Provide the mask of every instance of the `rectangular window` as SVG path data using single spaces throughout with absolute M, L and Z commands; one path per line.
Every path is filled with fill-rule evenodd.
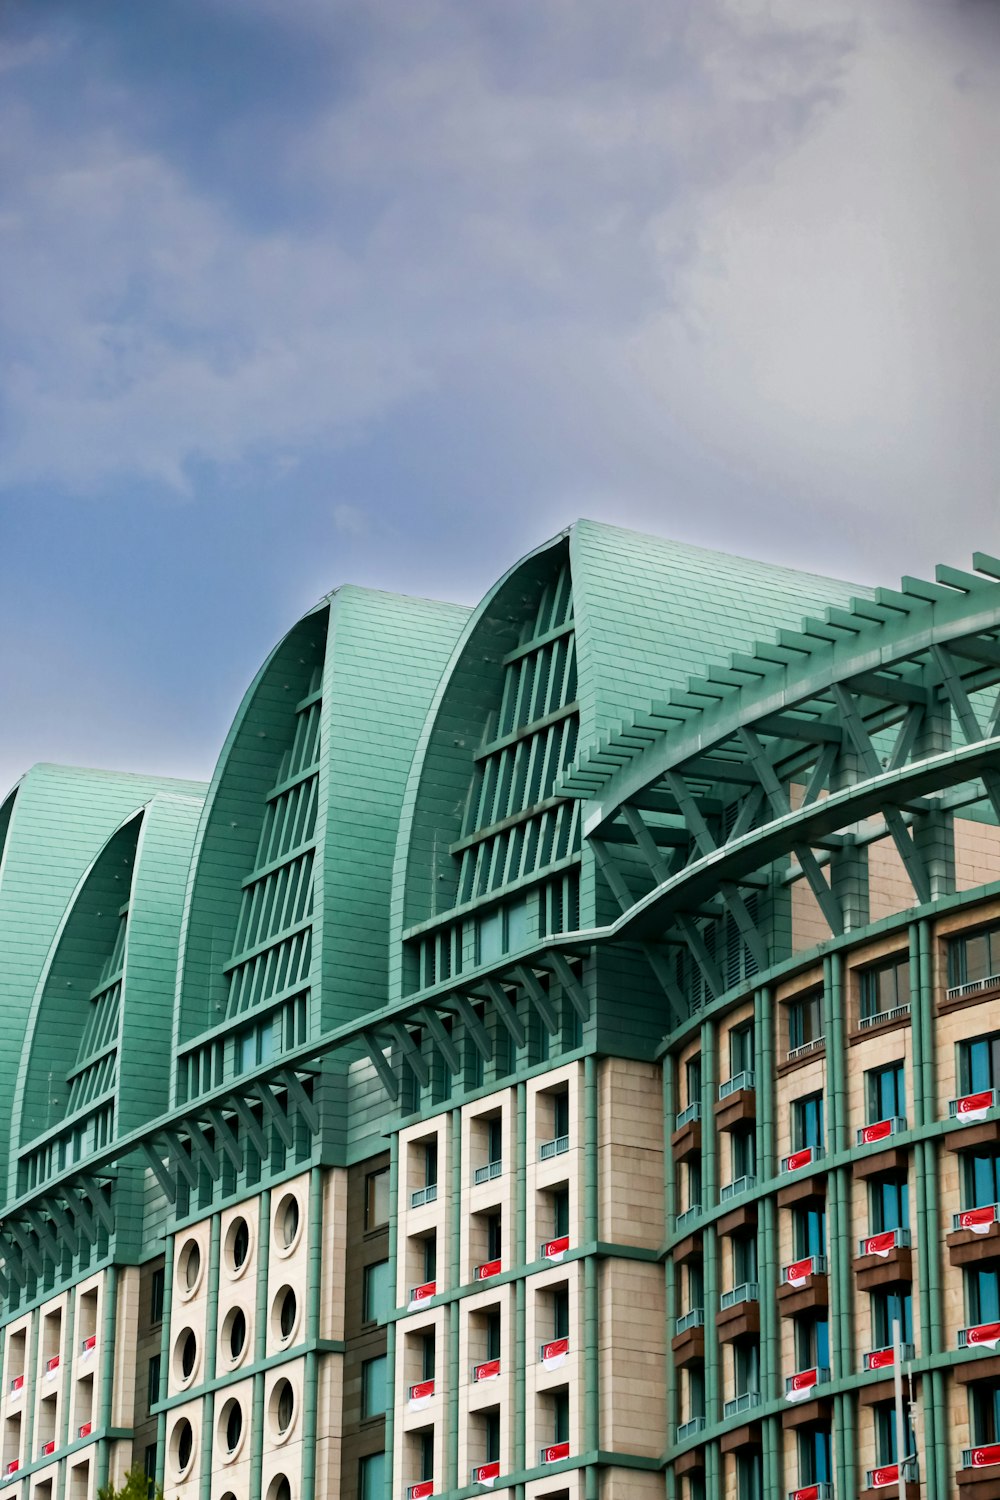
M 153 1271 L 150 1281 L 150 1301 L 149 1318 L 150 1326 L 154 1327 L 162 1323 L 165 1285 L 165 1273 L 163 1268 L 159 1268 Z
M 729 1037 L 730 1059 L 730 1076 L 734 1077 L 740 1073 L 754 1070 L 754 1024 L 752 1020 L 730 1030 Z
M 829 1325 L 828 1320 L 810 1317 L 795 1318 L 795 1341 L 797 1368 L 800 1370 L 830 1367 Z
M 147 1480 L 153 1481 L 155 1478 L 157 1463 L 157 1444 L 147 1445 L 144 1451 L 143 1473 Z
M 437 1140 L 436 1139 L 424 1145 L 424 1187 L 430 1187 L 436 1186 L 438 1181 L 438 1151 Z
M 387 1374 L 388 1364 L 386 1355 L 365 1361 L 362 1365 L 362 1421 L 385 1414 L 387 1405 Z
M 376 1453 L 360 1459 L 359 1467 L 358 1488 L 359 1500 L 384 1500 L 385 1488 L 385 1453 Z
M 500 1413 L 498 1408 L 492 1408 L 483 1413 L 484 1431 L 485 1460 L 489 1463 L 500 1461 Z
M 423 1280 L 425 1284 L 436 1280 L 437 1270 L 437 1234 L 435 1230 L 423 1238 Z
M 434 1468 L 434 1435 L 433 1428 L 423 1429 L 419 1434 L 420 1452 L 420 1479 L 424 1482 L 433 1480 Z
M 793 1214 L 793 1236 L 795 1259 L 803 1259 L 809 1256 L 825 1254 L 826 1213 L 824 1209 L 794 1209 Z
M 833 1479 L 831 1431 L 827 1428 L 817 1427 L 798 1434 L 799 1477 L 801 1485 L 806 1486 L 823 1483 L 831 1483 Z
M 822 1008 L 822 991 L 815 992 L 790 1001 L 785 1006 L 787 1018 L 788 1040 L 788 1050 L 791 1052 L 822 1039 L 823 1035 Z
M 687 1205 L 688 1209 L 702 1206 L 702 1173 L 700 1161 L 689 1161 L 685 1164 L 686 1170 L 687 1192 Z
M 865 1073 L 866 1091 L 867 1123 L 873 1123 L 895 1117 L 905 1117 L 906 1112 L 905 1097 L 905 1064 L 901 1061 Z
M 569 1338 L 570 1328 L 569 1295 L 568 1289 L 564 1286 L 554 1289 L 551 1293 L 551 1322 L 553 1339 Z
M 994 1381 L 975 1382 L 970 1388 L 970 1395 L 972 1439 L 974 1445 L 990 1445 L 1000 1442 L 1000 1382 Z
M 751 1131 L 734 1131 L 731 1136 L 732 1148 L 732 1174 L 734 1179 L 745 1176 L 753 1176 L 756 1172 L 756 1144 L 755 1133 Z
M 958 1044 L 959 1076 L 960 1094 L 965 1095 L 984 1091 L 998 1087 L 1000 1080 L 1000 1033 L 994 1033 Z
M 436 1335 L 433 1329 L 421 1336 L 420 1346 L 421 1350 L 421 1378 L 426 1381 L 434 1378 L 436 1370 Z
M 154 1405 L 159 1401 L 161 1360 L 160 1353 L 149 1358 L 147 1378 L 147 1412 L 151 1412 Z
M 486 1313 L 486 1361 L 498 1359 L 501 1357 L 502 1326 L 501 1313 L 497 1308 Z
M 502 1117 L 497 1116 L 490 1119 L 487 1124 L 487 1160 L 490 1165 L 496 1165 L 502 1163 Z
M 870 1220 L 872 1233 L 879 1234 L 892 1230 L 909 1228 L 908 1201 L 908 1190 L 906 1181 L 882 1180 L 869 1183 Z
M 983 1207 L 1000 1201 L 1000 1157 L 969 1154 L 963 1154 L 963 1169 L 964 1208 Z
M 565 1087 L 553 1092 L 551 1096 L 553 1115 L 553 1134 L 556 1139 L 568 1137 L 570 1132 L 569 1109 L 569 1089 Z
M 1000 976 L 1000 926 L 995 926 L 976 933 L 954 937 L 948 942 L 948 987 L 953 988 L 969 983 L 991 979 Z
M 890 1012 L 910 1005 L 909 958 L 897 959 L 863 970 L 860 975 L 860 1013 L 862 1020 L 873 1020 Z
M 755 1235 L 733 1239 L 733 1258 L 734 1286 L 756 1281 L 758 1277 L 757 1241 Z
M 973 1326 L 1000 1321 L 1000 1278 L 996 1269 L 966 1269 L 966 1288 L 969 1326 Z
M 735 1375 L 737 1396 L 758 1393 L 760 1388 L 760 1348 L 757 1339 L 739 1341 L 735 1346 Z
M 701 1261 L 690 1261 L 684 1268 L 687 1290 L 687 1299 L 684 1307 L 680 1309 L 681 1313 L 696 1308 L 701 1308 L 704 1304 L 704 1280 L 703 1265 Z
M 553 1216 L 554 1238 L 560 1238 L 569 1234 L 570 1216 L 569 1191 L 568 1187 L 554 1189 L 551 1194 Z
M 688 1410 L 690 1419 L 705 1417 L 705 1394 L 704 1369 L 700 1366 L 686 1368 L 688 1391 Z
M 824 1099 L 821 1091 L 792 1101 L 792 1150 L 797 1151 L 809 1148 L 820 1149 L 824 1148 Z
M 894 1403 L 879 1403 L 874 1408 L 877 1464 L 882 1465 L 889 1465 L 916 1452 L 912 1430 L 909 1425 L 904 1406 L 904 1425 L 903 1440 L 905 1451 L 902 1455 L 898 1455 L 895 1408 Z
M 389 1223 L 389 1195 L 390 1177 L 389 1168 L 365 1176 L 365 1230 L 370 1231 L 382 1228 Z
M 389 1261 L 387 1260 L 365 1266 L 363 1274 L 363 1322 L 384 1321 L 391 1309 L 390 1296 Z
M 737 1500 L 763 1500 L 763 1488 L 762 1457 L 760 1453 L 738 1453 L 736 1464 L 737 1486 Z
M 553 1443 L 569 1442 L 570 1438 L 570 1418 L 569 1397 L 567 1389 L 562 1389 L 552 1393 L 553 1423 Z
M 686 1105 L 687 1107 L 700 1102 L 702 1083 L 702 1055 L 698 1053 L 688 1059 L 685 1065 Z
M 499 1211 L 486 1216 L 486 1230 L 487 1260 L 492 1261 L 502 1259 L 502 1216 Z
M 887 1348 L 893 1345 L 895 1322 L 900 1322 L 900 1341 L 905 1344 L 913 1342 L 912 1297 L 910 1293 L 902 1294 L 898 1292 L 881 1291 L 871 1294 L 871 1306 L 873 1341 L 873 1348 Z

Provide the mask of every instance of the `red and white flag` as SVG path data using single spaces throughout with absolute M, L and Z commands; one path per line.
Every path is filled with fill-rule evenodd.
M 956 1118 L 965 1123 L 972 1123 L 984 1120 L 993 1105 L 993 1090 L 988 1090 L 959 1098 L 956 1103 Z

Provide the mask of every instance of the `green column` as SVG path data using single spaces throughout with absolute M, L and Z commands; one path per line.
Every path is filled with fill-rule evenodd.
M 158 1399 L 162 1404 L 167 1398 L 169 1371 L 170 1335 L 174 1257 L 174 1234 L 169 1233 L 165 1242 L 164 1281 L 160 1348 L 160 1373 Z M 162 1487 L 165 1474 L 166 1442 L 166 1412 L 159 1412 L 157 1419 L 156 1483 Z
M 510 1238 L 512 1267 L 516 1267 L 520 1273 L 515 1284 L 514 1368 L 515 1372 L 513 1427 L 515 1471 L 525 1468 L 526 1286 L 523 1269 L 529 1258 L 526 1245 L 527 1146 L 527 1096 L 526 1083 L 516 1084 L 516 1163 L 514 1232 Z M 523 1483 L 515 1488 L 516 1500 L 523 1500 L 524 1488 Z
M 216 1359 L 221 1233 L 221 1221 L 219 1213 L 213 1213 L 211 1221 L 205 1361 L 206 1380 L 214 1380 L 216 1372 Z M 214 1395 L 208 1391 L 202 1398 L 202 1434 L 200 1486 L 202 1500 L 211 1500 L 212 1472 L 214 1433 Z
M 460 1343 L 460 1302 L 454 1301 L 449 1304 L 446 1314 L 449 1353 L 446 1419 L 446 1487 L 458 1487 Z M 460 1284 L 460 1260 L 462 1213 L 462 1153 L 461 1110 L 457 1108 L 451 1111 L 451 1192 L 450 1215 L 450 1270 L 453 1288 Z
M 394 1413 L 396 1380 L 395 1373 L 396 1323 L 391 1319 L 387 1329 L 387 1407 L 385 1421 L 385 1500 L 393 1500 Z M 399 1165 L 399 1138 L 397 1130 L 393 1130 L 390 1143 L 390 1193 L 389 1236 L 389 1277 L 392 1305 L 396 1303 L 397 1285 L 398 1189 Z
M 596 1451 L 600 1446 L 599 1321 L 599 1298 L 596 1254 L 590 1250 L 584 1263 L 585 1430 L 584 1445 L 588 1452 Z M 597 1242 L 599 1231 L 598 1172 L 598 1103 L 597 1060 L 589 1054 L 584 1061 L 584 1237 L 589 1247 Z M 597 1500 L 599 1480 L 597 1467 L 589 1464 L 585 1477 L 586 1500 Z
M 103 1434 L 110 1427 L 113 1407 L 114 1364 L 117 1306 L 118 1268 L 113 1264 L 108 1266 L 105 1276 L 105 1293 L 101 1353 L 101 1381 L 99 1425 Z M 110 1440 L 103 1435 L 98 1444 L 97 1461 L 97 1488 L 108 1484 L 110 1457 Z M 36 1327 L 39 1320 L 36 1315 Z
M 310 1347 L 306 1355 L 304 1377 L 302 1488 L 303 1495 L 313 1494 L 315 1486 L 319 1367 L 319 1357 L 315 1346 L 320 1334 L 320 1317 L 323 1262 L 324 1227 L 323 1200 L 323 1173 L 321 1167 L 313 1165 L 310 1172 L 309 1221 L 310 1233 L 307 1292 L 306 1336 Z
M 257 1241 L 258 1248 L 255 1323 L 254 1358 L 256 1363 L 262 1362 L 266 1355 L 267 1305 L 270 1244 L 270 1189 L 264 1189 L 260 1196 Z M 254 1375 L 251 1460 L 250 1469 L 250 1500 L 260 1500 L 262 1485 L 262 1465 L 264 1430 L 264 1376 L 261 1372 Z

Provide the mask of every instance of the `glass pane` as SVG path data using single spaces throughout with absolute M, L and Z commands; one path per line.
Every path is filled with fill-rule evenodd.
M 382 1227 L 389 1222 L 389 1169 L 366 1176 L 365 1229 L 370 1230 Z
M 384 1500 L 385 1484 L 385 1454 L 379 1453 L 364 1458 L 360 1461 L 359 1480 L 359 1500 Z
M 386 1355 L 364 1362 L 362 1369 L 362 1418 L 366 1419 L 384 1413 L 387 1406 L 387 1375 L 388 1363 Z
M 385 1260 L 365 1267 L 363 1291 L 363 1318 L 366 1322 L 383 1320 L 387 1316 L 390 1309 L 389 1282 L 389 1262 Z

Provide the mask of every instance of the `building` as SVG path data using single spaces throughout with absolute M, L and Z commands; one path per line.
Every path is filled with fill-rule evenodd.
M 0 1125 L 8 1168 L 0 1231 L 2 1337 L 0 1500 L 87 1500 L 136 1460 L 178 1500 L 392 1500 L 501 1494 L 512 1500 L 692 1500 L 705 1496 L 1000 1498 L 1000 560 L 876 591 L 581 521 L 510 568 L 474 611 L 345 586 L 308 613 L 276 647 L 244 697 L 210 786 L 35 766 L 0 807 Z M 900 1452 L 892 1334 L 898 1322 L 906 1404 Z

